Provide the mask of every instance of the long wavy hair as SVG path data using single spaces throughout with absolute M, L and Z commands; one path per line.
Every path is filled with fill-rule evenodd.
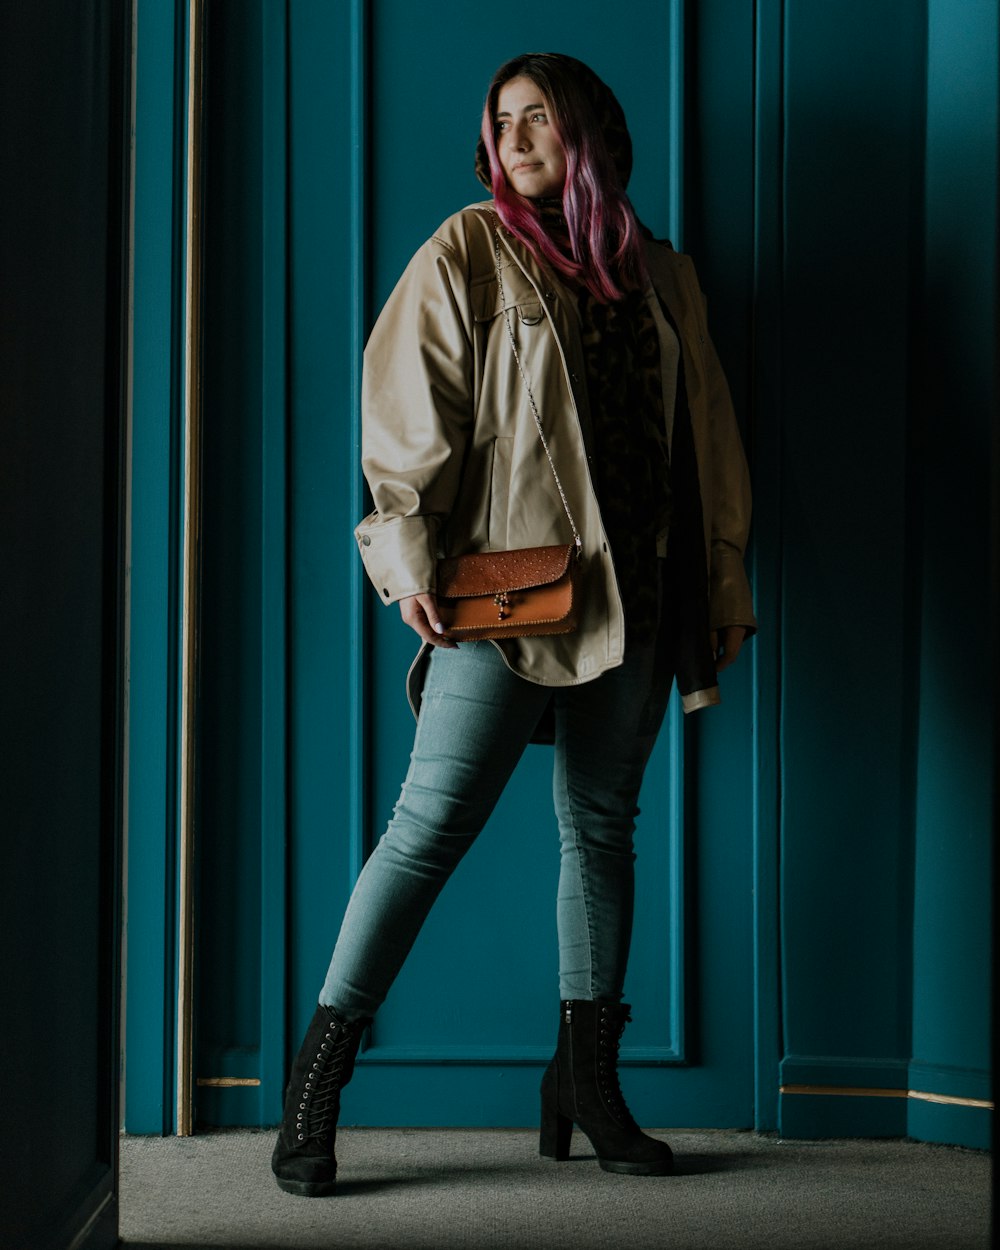
M 490 186 L 500 220 L 537 258 L 545 260 L 559 273 L 585 286 L 603 304 L 623 298 L 625 291 L 645 285 L 646 269 L 641 229 L 625 190 L 631 169 L 631 143 L 622 109 L 607 85 L 583 63 L 563 54 L 537 53 L 521 55 L 501 65 L 491 81 L 484 108 L 480 143 L 477 153 L 477 174 Z M 551 240 L 536 204 L 510 187 L 498 155 L 496 114 L 499 93 L 504 84 L 521 75 L 533 80 L 549 106 L 549 118 L 566 156 L 566 174 L 561 203 L 569 237 L 570 257 Z

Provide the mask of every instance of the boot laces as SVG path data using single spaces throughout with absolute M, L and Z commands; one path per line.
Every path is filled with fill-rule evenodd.
M 598 1084 L 607 1109 L 624 1127 L 638 1130 L 637 1125 L 628 1108 L 621 1089 L 618 1068 L 620 1043 L 626 1026 L 632 1019 L 626 1012 L 616 1021 L 606 1008 L 601 1008 L 597 1052 Z
M 324 1038 L 316 1054 L 302 1093 L 296 1119 L 296 1136 L 299 1143 L 312 1139 L 323 1139 L 327 1137 L 339 1111 L 339 1101 L 344 1069 L 352 1044 L 351 1034 L 347 1029 L 334 1027 Z

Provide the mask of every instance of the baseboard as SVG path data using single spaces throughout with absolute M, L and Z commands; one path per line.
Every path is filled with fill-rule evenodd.
M 907 1135 L 917 1140 L 989 1150 L 992 1145 L 993 1115 L 992 1076 L 988 1071 L 932 1064 L 914 1061 L 909 1065 Z
M 256 1047 L 214 1048 L 201 1056 L 201 1064 L 195 1080 L 195 1110 L 197 1123 L 202 1126 L 254 1127 L 269 1121 L 267 1098 L 269 1091 L 260 1077 L 260 1052 Z
M 778 1128 L 781 1135 L 790 1138 L 863 1137 L 911 1137 L 924 1141 L 986 1149 L 991 1145 L 992 1107 L 990 1073 L 893 1059 L 860 1059 L 840 1057 L 791 1055 L 781 1063 Z

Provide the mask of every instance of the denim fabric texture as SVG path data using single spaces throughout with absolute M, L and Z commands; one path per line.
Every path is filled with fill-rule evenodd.
M 490 642 L 465 642 L 457 650 L 435 649 L 431 657 L 409 768 L 388 827 L 366 863 L 350 899 L 319 1001 L 334 1008 L 347 1021 L 374 1015 L 385 998 L 440 890 L 486 823 L 550 699 L 554 701 L 553 795 L 561 847 L 557 908 L 561 999 L 621 999 L 631 938 L 634 889 L 633 835 L 641 780 L 664 715 L 672 681 L 664 644 L 657 640 L 630 647 L 623 664 L 582 685 L 552 688 L 534 684 L 512 673 Z

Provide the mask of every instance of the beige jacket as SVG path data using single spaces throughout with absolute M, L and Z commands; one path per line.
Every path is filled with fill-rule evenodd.
M 456 213 L 417 251 L 382 311 L 369 339 L 364 358 L 362 465 L 376 508 L 355 530 L 366 571 L 384 604 L 434 589 L 437 557 L 567 542 L 572 536 L 507 337 L 496 278 L 493 216 L 484 202 Z M 510 668 L 526 679 L 553 687 L 587 682 L 624 660 L 624 619 L 616 577 L 591 476 L 593 444 L 576 300 L 523 245 L 501 228 L 502 286 L 516 341 L 566 497 L 583 540 L 582 614 L 577 632 L 568 635 L 504 640 L 497 644 Z M 709 571 L 711 627 L 756 626 L 743 560 L 750 517 L 748 472 L 725 379 L 708 334 L 703 297 L 690 259 L 661 244 L 647 245 L 650 279 L 673 317 L 681 342 L 698 469 Z M 716 693 L 698 692 L 685 697 L 685 711 L 718 701 Z M 669 331 L 654 293 L 646 295 L 662 336 Z M 416 708 L 420 696 L 411 679 L 410 698 Z M 417 658 L 410 678 L 423 670 Z

